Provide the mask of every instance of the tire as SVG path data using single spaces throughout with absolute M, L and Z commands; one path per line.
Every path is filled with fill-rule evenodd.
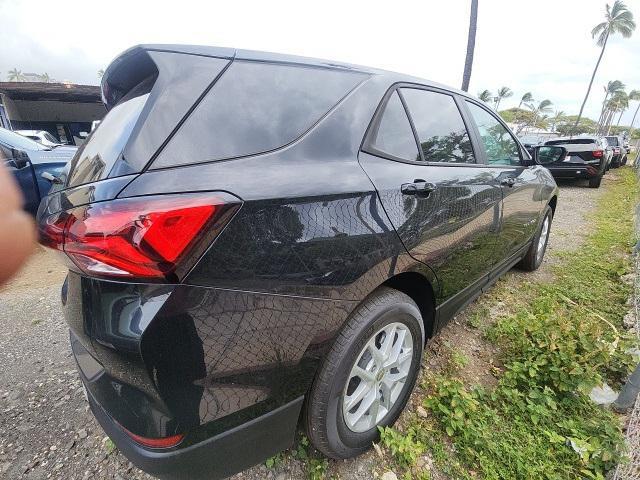
M 530 246 L 522 260 L 518 263 L 517 267 L 525 271 L 534 271 L 538 269 L 542 262 L 546 251 L 553 214 L 551 209 L 548 205 L 545 209 L 541 222 Z M 545 222 L 548 222 L 547 225 L 545 237 L 541 249 L 541 253 L 538 255 L 538 249 L 543 233 Z
M 627 159 L 628 161 L 626 154 L 625 156 L 622 160 L 622 166 L 626 165 L 627 163 Z
M 597 176 L 599 177 L 596 177 L 589 179 L 589 187 L 592 188 L 599 188 L 601 184 L 602 176 Z
M 397 419 L 408 400 L 418 375 L 424 343 L 422 319 L 419 308 L 409 296 L 392 288 L 380 287 L 367 297 L 353 312 L 324 359 L 308 396 L 304 414 L 304 422 L 309 439 L 317 449 L 327 456 L 336 459 L 350 458 L 366 451 L 379 439 L 378 426 L 392 425 Z M 393 338 L 393 346 L 403 345 L 397 355 L 405 354 L 405 360 L 398 367 L 376 375 L 376 367 L 371 348 L 384 347 L 384 338 Z M 371 398 L 384 400 L 385 396 L 382 392 L 384 380 L 391 382 L 394 377 L 399 378 L 406 374 L 404 384 L 395 383 L 386 398 L 391 400 L 388 410 L 383 405 L 374 417 L 373 407 L 365 408 Z M 367 374 L 372 373 L 369 383 L 353 372 L 356 366 L 364 367 Z M 359 422 L 354 421 L 361 408 L 363 413 Z M 352 395 L 353 406 L 349 409 L 347 402 Z M 360 391 L 367 393 L 358 401 Z M 367 388 L 370 384 L 376 387 Z M 393 337 L 388 335 L 393 331 Z
M 619 168 L 620 166 L 620 159 L 613 159 L 611 163 L 611 168 Z

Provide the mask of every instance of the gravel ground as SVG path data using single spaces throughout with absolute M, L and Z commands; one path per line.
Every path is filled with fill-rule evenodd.
M 0 289 L 0 448 L 0 478 L 15 479 L 148 479 L 152 478 L 136 468 L 112 446 L 90 412 L 82 392 L 68 344 L 67 330 L 62 317 L 59 302 L 59 289 L 65 274 L 54 255 L 39 249 L 21 273 L 9 284 Z M 563 183 L 552 230 L 546 262 L 535 276 L 543 280 L 549 274 L 548 266 L 554 262 L 554 252 L 575 248 L 588 230 L 587 216 L 607 187 L 616 178 L 613 172 L 606 176 L 600 189 L 591 189 L 581 184 Z M 279 480 L 307 478 L 304 462 L 288 457 L 276 468 L 268 469 L 264 466 L 257 466 L 233 477 L 252 480 L 271 479 Z M 346 480 L 371 478 L 380 463 L 371 451 L 355 460 L 329 462 L 329 475 Z M 430 343 L 426 353 L 437 359 L 440 344 L 451 341 L 477 351 L 477 340 L 461 322 L 456 321 L 446 328 L 438 340 Z M 509 281 L 531 279 L 519 271 L 508 274 Z M 443 478 L 434 471 L 434 478 Z

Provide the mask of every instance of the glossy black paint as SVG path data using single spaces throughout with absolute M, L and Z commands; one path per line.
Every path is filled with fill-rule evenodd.
M 40 220 L 74 206 L 117 198 L 198 191 L 228 192 L 239 199 L 243 205 L 180 283 L 166 285 L 108 281 L 70 272 L 63 288 L 64 312 L 72 331 L 73 350 L 98 419 L 133 461 L 153 472 L 152 462 L 161 462 L 227 431 L 268 420 L 270 413 L 305 396 L 326 351 L 353 309 L 377 287 L 388 282 L 412 295 L 422 310 L 427 337 L 434 333 L 474 296 L 523 256 L 545 207 L 558 192 L 549 172 L 523 156 L 520 165 L 489 166 L 465 105 L 460 107 L 475 154 L 475 164 L 440 164 L 400 162 L 362 151 L 363 140 L 384 97 L 398 84 L 444 89 L 460 104 L 464 94 L 422 80 L 361 67 L 253 52 L 157 46 L 135 48 L 108 68 L 102 84 L 106 101 L 111 103 L 126 94 L 126 86 L 153 69 L 145 59 L 138 74 L 128 57 L 152 59 L 159 73 L 150 96 L 161 83 L 167 91 L 181 92 L 179 113 L 163 118 L 165 94 L 145 104 L 143 128 L 136 126 L 108 179 L 100 173 L 91 183 L 53 192 L 40 207 Z M 320 67 L 358 76 L 361 81 L 306 133 L 267 153 L 229 160 L 194 159 L 195 165 L 153 167 L 162 150 L 210 92 L 221 71 L 233 59 Z M 184 441 L 169 451 L 146 457 L 121 434 L 117 423 L 139 436 L 155 437 L 186 433 Z M 204 65 L 212 83 L 207 86 L 206 73 L 194 77 L 194 91 L 186 95 L 190 80 L 182 80 L 179 89 L 163 78 L 163 72 L 179 72 L 183 56 L 189 69 Z M 280 449 L 292 440 L 296 417 L 288 414 L 274 444 Z M 436 188 L 426 196 L 402 194 L 402 185 L 423 179 Z M 236 457 L 223 470 L 227 474 L 248 465 Z M 273 448 L 258 448 L 251 461 L 273 454 Z M 179 464 L 162 474 L 180 476 Z

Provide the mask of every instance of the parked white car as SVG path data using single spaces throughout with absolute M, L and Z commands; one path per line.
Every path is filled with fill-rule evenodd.
M 17 133 L 33 140 L 45 146 L 52 148 L 59 146 L 64 145 L 64 144 L 58 141 L 52 134 L 47 131 L 43 130 L 16 130 L 15 133 Z

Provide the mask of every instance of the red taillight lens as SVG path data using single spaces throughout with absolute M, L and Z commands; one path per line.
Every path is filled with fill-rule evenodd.
M 596 158 L 602 158 L 604 153 L 603 150 L 594 150 L 593 153 L 593 157 Z
M 176 196 L 137 197 L 98 203 L 77 208 L 41 222 L 41 243 L 46 246 L 63 250 L 81 270 L 89 274 L 111 277 L 173 280 L 176 268 L 192 250 L 194 246 L 206 237 L 212 240 L 212 236 L 229 217 L 225 215 L 231 208 L 239 205 L 211 195 L 187 194 Z
M 168 437 L 156 438 L 149 438 L 140 436 L 133 433 L 122 427 L 122 428 L 129 437 L 137 443 L 143 446 L 151 448 L 168 448 L 173 447 L 177 445 L 182 441 L 185 436 L 184 434 L 181 434 Z

